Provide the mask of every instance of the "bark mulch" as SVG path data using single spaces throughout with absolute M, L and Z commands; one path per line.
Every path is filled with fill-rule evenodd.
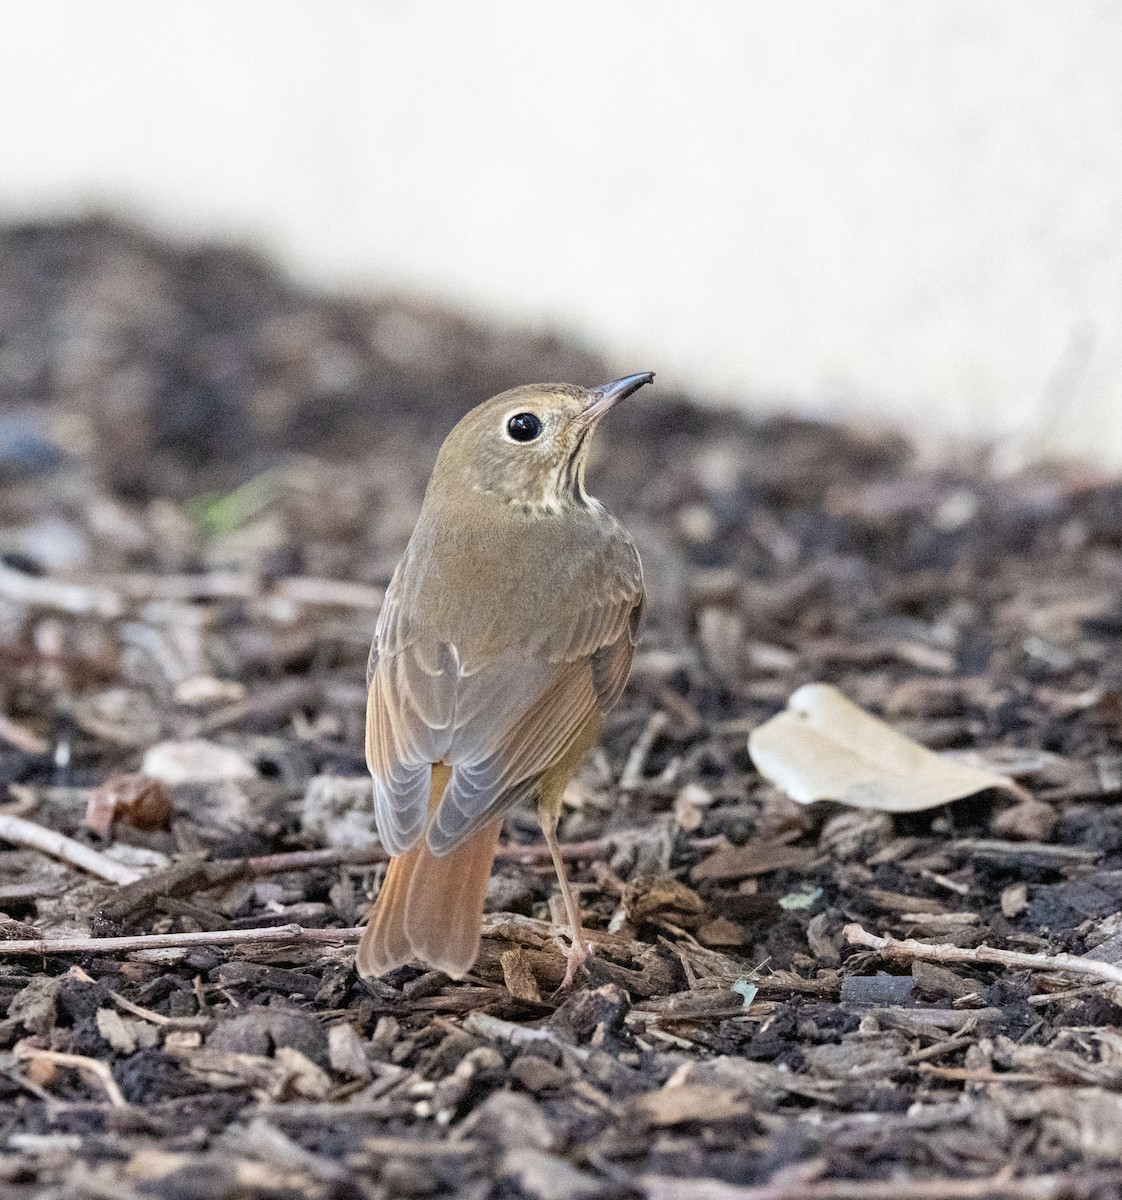
M 362 756 L 365 658 L 382 591 L 409 534 L 437 445 L 460 412 L 501 386 L 551 377 L 590 383 L 658 362 L 602 367 L 591 355 L 537 334 L 481 327 L 434 305 L 312 296 L 240 251 L 165 246 L 105 221 L 0 230 L 0 965 L 0 1193 L 64 1198 L 707 1197 L 730 1200 L 1115 1198 L 1122 1189 L 1122 987 L 1049 957 L 1122 965 L 1122 481 L 1069 465 L 995 475 L 983 450 L 918 448 L 887 432 L 705 411 L 655 385 L 612 415 L 589 484 L 633 531 L 647 566 L 651 614 L 629 688 L 569 796 L 561 831 L 596 950 L 579 988 L 564 996 L 553 870 L 529 810 L 508 818 L 478 966 L 460 983 L 413 967 L 364 985 L 350 968 L 356 928 L 383 872 Z M 747 756 L 746 734 L 810 680 L 827 681 L 924 744 L 998 767 L 1029 788 L 1031 801 L 990 793 L 910 817 L 791 803 L 761 780 Z M 850 927 L 928 945 L 901 956 L 865 946 Z M 962 957 L 982 945 L 1039 957 L 1018 968 Z M 70 952 L 20 950 L 35 939 L 71 942 Z

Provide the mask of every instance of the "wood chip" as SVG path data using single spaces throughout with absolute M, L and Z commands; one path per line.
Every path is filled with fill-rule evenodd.
M 500 957 L 503 977 L 508 990 L 514 998 L 537 1004 L 541 1003 L 542 997 L 537 980 L 531 968 L 525 951 L 520 948 L 515 948 L 503 952 Z

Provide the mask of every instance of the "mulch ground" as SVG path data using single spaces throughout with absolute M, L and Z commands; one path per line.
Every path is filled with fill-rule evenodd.
M 251 256 L 228 250 L 167 247 L 105 222 L 0 231 L 0 780 L 6 787 L 0 814 L 69 836 L 134 882 L 113 882 L 13 839 L 0 842 L 0 1184 L 4 1196 L 113 1197 L 725 1197 L 729 1200 L 1117 1197 L 1122 1182 L 1122 991 L 1077 973 L 884 958 L 846 942 L 845 925 L 944 946 L 1122 958 L 1122 482 L 1069 466 L 994 476 L 982 451 L 917 449 L 895 434 L 702 411 L 655 384 L 612 414 L 589 485 L 635 534 L 647 568 L 650 616 L 630 686 L 569 796 L 561 831 L 597 954 L 572 994 L 555 995 L 563 970 L 553 874 L 530 811 L 508 818 L 478 966 L 463 982 L 409 967 L 367 984 L 351 970 L 354 932 L 382 874 L 362 756 L 365 659 L 382 591 L 409 534 L 438 443 L 465 408 L 505 385 L 552 377 L 593 384 L 613 373 L 570 346 L 404 301 L 344 301 L 303 293 Z M 828 681 L 920 742 L 1010 772 L 1033 800 L 991 793 L 910 817 L 792 804 L 758 777 L 746 752 L 747 733 L 808 681 Z M 177 944 L 34 955 L 5 953 L 4 941 L 196 934 Z

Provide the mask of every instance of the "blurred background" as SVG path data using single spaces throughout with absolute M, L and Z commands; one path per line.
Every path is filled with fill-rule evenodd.
M 416 390 L 437 387 L 452 336 L 472 343 L 464 400 L 525 370 L 657 369 L 661 385 L 713 404 L 875 423 L 995 444 L 999 467 L 1059 453 L 1122 465 L 1122 72 L 1122 22 L 1110 1 L 964 0 L 904 5 L 886 0 L 674 4 L 658 0 L 472 5 L 384 0 L 203 0 L 155 5 L 142 0 L 7 0 L 0 12 L 5 67 L 0 74 L 0 219 L 6 230 L 0 272 L 0 388 L 11 405 L 50 391 L 105 419 L 136 453 L 167 437 L 229 436 L 239 423 L 212 420 L 251 392 L 258 425 L 316 420 L 288 408 L 274 377 L 243 388 L 234 355 L 201 368 L 191 394 L 191 356 L 168 347 L 226 335 L 240 314 L 287 316 L 318 294 L 406 298 L 350 326 L 387 372 L 410 362 Z M 348 320 L 332 309 L 337 327 L 314 365 L 328 394 L 369 394 L 381 377 L 339 331 Z M 106 371 L 106 323 L 178 365 L 153 384 Z M 205 256 L 193 246 L 231 242 L 278 265 Z M 294 355 L 292 323 L 271 327 L 273 361 Z M 135 416 L 161 407 L 161 430 L 141 435 Z M 121 226 L 173 239 L 170 251 Z

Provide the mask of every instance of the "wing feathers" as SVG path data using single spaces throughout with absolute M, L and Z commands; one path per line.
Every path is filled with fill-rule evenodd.
M 588 660 L 567 665 L 548 692 L 510 728 L 498 746 L 481 761 L 455 764 L 452 777 L 428 834 L 428 843 L 434 854 L 446 854 L 482 824 L 496 816 L 534 789 L 538 777 L 563 756 L 598 707 Z
M 590 572 L 600 588 L 572 606 L 571 616 L 546 638 L 529 637 L 530 643 L 480 661 L 462 660 L 453 641 L 404 628 L 398 574 L 391 583 L 371 654 L 366 756 L 374 779 L 376 820 L 384 846 L 395 856 L 415 846 L 425 830 L 432 763 L 445 762 L 453 768 L 452 778 L 428 829 L 427 844 L 434 855 L 445 855 L 515 802 L 535 790 L 538 778 L 569 750 L 590 717 L 610 709 L 623 690 L 630 668 L 642 599 L 642 571 L 633 547 L 624 543 L 613 570 Z

